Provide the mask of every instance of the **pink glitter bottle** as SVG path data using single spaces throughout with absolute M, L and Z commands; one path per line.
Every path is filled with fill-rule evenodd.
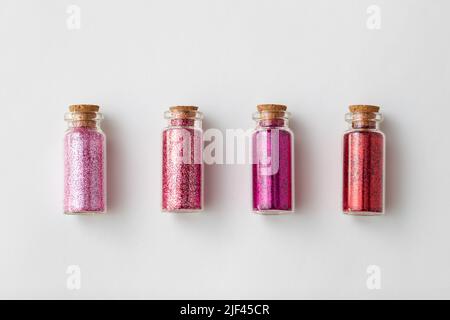
M 65 171 L 64 178 L 64 212 L 67 214 L 93 214 L 106 212 L 106 138 L 100 127 L 100 122 L 103 118 L 98 106 L 83 104 L 81 105 L 71 105 L 68 112 L 65 116 L 68 126 L 64 139 L 64 167 Z
M 288 125 L 288 119 L 290 114 L 286 111 L 287 107 L 283 105 L 269 104 L 257 105 L 258 112 L 254 114 L 257 126 L 252 136 L 253 182 L 253 211 L 262 214 L 280 214 L 294 211 L 294 204 L 293 153 L 293 134 Z
M 176 106 L 170 108 L 165 114 L 165 118 L 168 119 L 168 126 L 163 130 L 162 139 L 162 211 L 167 212 L 196 212 L 203 210 L 203 161 L 202 157 L 203 141 L 203 134 L 201 126 L 202 113 L 198 111 L 198 107 L 192 106 Z
M 385 149 L 385 138 L 383 133 L 379 129 L 379 123 L 383 120 L 378 106 L 364 105 L 354 105 L 350 107 L 350 113 L 346 114 L 346 119 L 350 124 L 350 129 L 344 134 L 343 145 L 343 212 L 350 215 L 356 215 L 375 216 L 384 214 L 384 183 Z

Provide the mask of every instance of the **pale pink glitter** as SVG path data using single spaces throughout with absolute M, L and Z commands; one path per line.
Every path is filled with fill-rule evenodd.
M 65 173 L 64 186 L 64 211 L 67 213 L 101 213 L 106 211 L 106 200 L 105 167 L 106 160 L 105 145 L 105 136 L 95 128 L 85 127 L 76 127 L 70 129 L 66 134 L 64 140 Z
M 202 210 L 202 200 L 203 196 L 202 183 L 203 175 L 202 152 L 202 130 L 193 127 L 194 120 L 181 120 L 177 119 L 171 121 L 171 126 L 163 131 L 163 154 L 162 177 L 162 207 L 164 211 L 174 211 L 178 212 L 189 211 L 197 211 Z

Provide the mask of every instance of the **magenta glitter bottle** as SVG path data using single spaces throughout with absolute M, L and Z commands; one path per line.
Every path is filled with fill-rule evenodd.
M 165 112 L 165 117 L 168 121 L 168 126 L 163 130 L 162 141 L 162 211 L 167 212 L 197 212 L 203 210 L 203 161 L 202 157 L 203 141 L 203 132 L 201 127 L 203 115 L 198 111 L 198 107 L 192 106 L 175 106 Z
M 288 119 L 290 114 L 286 111 L 287 107 L 283 105 L 271 104 L 257 105 L 258 112 L 255 113 L 253 117 L 257 125 L 255 130 L 252 135 L 252 156 L 253 162 L 252 166 L 253 190 L 253 211 L 262 214 L 280 214 L 292 212 L 294 208 L 293 154 L 293 134 L 288 125 Z
M 64 213 L 74 215 L 106 213 L 106 137 L 100 127 L 100 123 L 103 117 L 99 110 L 99 106 L 95 105 L 81 104 L 83 105 L 71 105 L 68 112 L 65 116 L 68 126 L 64 139 L 64 167 L 65 171 L 64 178 Z

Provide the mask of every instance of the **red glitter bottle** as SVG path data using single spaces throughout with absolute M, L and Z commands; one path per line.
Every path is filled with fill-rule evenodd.
M 163 139 L 162 160 L 162 210 L 166 212 L 194 212 L 203 210 L 203 163 L 202 159 L 203 137 L 201 125 L 201 121 L 203 117 L 202 113 L 198 111 L 198 107 L 192 106 L 176 106 L 171 108 L 165 114 L 165 118 L 168 119 L 168 126 L 163 130 L 162 141 Z
M 346 114 L 346 121 L 350 123 L 350 129 L 344 134 L 343 145 L 343 212 L 350 215 L 357 215 L 372 216 L 384 214 L 384 187 L 385 155 L 385 138 L 383 133 L 379 129 L 379 123 L 383 120 L 378 106 L 364 105 L 353 105 L 349 107 L 350 113 Z

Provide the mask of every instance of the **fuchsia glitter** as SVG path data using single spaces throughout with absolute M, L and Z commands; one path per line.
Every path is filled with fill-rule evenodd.
M 293 141 L 293 137 L 292 133 L 287 126 L 287 115 L 285 106 L 275 105 L 263 105 L 258 108 L 267 118 L 260 114 L 257 115 L 258 127 L 252 136 L 253 154 L 253 211 L 261 213 L 275 213 L 293 211 L 293 192 L 292 163 L 293 153 L 292 149 Z
M 166 115 L 169 120 L 169 125 L 163 132 L 162 138 L 163 142 L 162 159 L 162 207 L 163 211 L 176 212 L 189 212 L 202 210 L 203 204 L 203 171 L 202 154 L 203 140 L 202 131 L 199 125 L 201 114 L 197 111 L 197 107 L 191 107 L 179 106 L 172 108 Z
M 70 214 L 95 213 L 101 213 L 106 211 L 106 195 L 105 174 L 106 161 L 105 144 L 106 140 L 104 135 L 96 126 L 92 126 L 93 120 L 72 121 L 71 126 L 65 135 L 64 142 L 65 176 L 64 181 L 64 212 Z

